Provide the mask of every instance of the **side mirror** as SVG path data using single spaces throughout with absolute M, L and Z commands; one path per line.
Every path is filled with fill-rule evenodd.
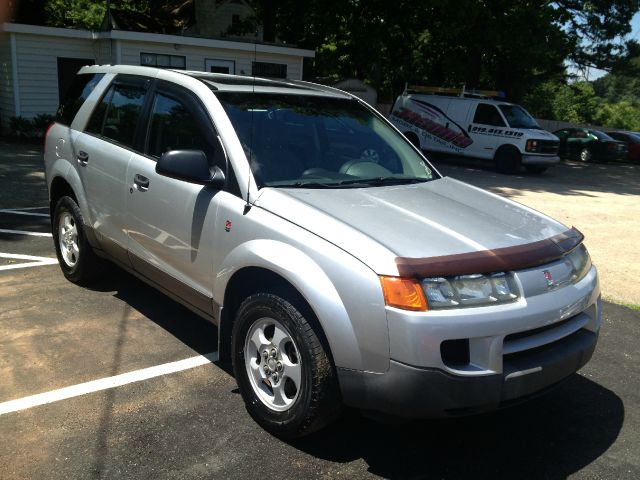
M 200 150 L 174 150 L 165 153 L 161 156 L 156 165 L 156 172 L 161 175 L 193 183 L 210 186 L 217 189 L 222 189 L 225 184 L 225 173 L 217 166 L 211 167 L 205 153 Z

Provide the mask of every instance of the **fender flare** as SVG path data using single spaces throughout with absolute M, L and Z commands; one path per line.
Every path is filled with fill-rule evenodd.
M 56 178 L 60 178 L 70 186 L 76 198 L 79 207 L 84 217 L 93 223 L 93 219 L 90 213 L 83 184 L 77 171 L 68 160 L 61 158 L 55 161 L 51 167 L 50 171 L 49 194 L 49 201 L 51 201 L 51 187 Z
M 358 369 L 362 369 L 362 358 L 359 352 L 358 342 L 346 309 L 338 292 L 329 278 L 319 265 L 308 255 L 289 244 L 274 240 L 262 239 L 249 241 L 236 247 L 227 255 L 215 277 L 213 300 L 219 305 L 223 305 L 227 286 L 234 274 L 244 268 L 251 267 L 263 268 L 279 275 L 287 281 L 302 295 L 314 312 L 327 339 L 336 366 Z

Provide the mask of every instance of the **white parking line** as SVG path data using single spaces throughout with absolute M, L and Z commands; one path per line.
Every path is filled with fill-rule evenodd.
M 29 255 L 15 254 L 0 253 L 0 258 L 3 258 L 19 260 L 29 260 L 29 262 L 25 262 L 0 266 L 0 271 L 7 270 L 40 266 L 57 264 L 58 260 L 56 258 L 33 256 Z
M 5 233 L 9 234 L 22 235 L 36 236 L 45 237 L 52 237 L 51 233 L 40 232 L 36 232 L 17 230 L 4 229 L 0 229 L 0 233 Z
M 16 209 L 0 209 L 0 213 L 31 216 L 47 217 L 47 219 L 50 215 L 48 214 L 23 211 Z
M 201 355 L 174 362 L 163 364 L 110 377 L 100 379 L 18 399 L 0 403 L 0 415 L 18 411 L 75 397 L 132 383 L 193 368 L 217 361 L 218 353 L 214 352 L 205 355 Z

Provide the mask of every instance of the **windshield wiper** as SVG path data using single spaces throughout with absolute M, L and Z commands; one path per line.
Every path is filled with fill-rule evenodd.
M 342 180 L 336 182 L 326 183 L 315 181 L 301 181 L 290 183 L 271 184 L 266 186 L 278 188 L 311 188 L 320 189 L 343 188 L 354 188 L 372 186 L 393 185 L 417 183 L 425 182 L 431 180 L 424 178 L 414 178 L 416 177 L 406 178 L 389 176 L 387 177 L 363 178 Z
M 299 181 L 297 182 L 289 183 L 271 184 L 266 186 L 278 188 L 306 188 L 325 189 L 347 187 L 353 186 L 350 183 L 348 184 L 342 182 L 338 182 L 326 183 L 315 181 Z
M 407 177 L 402 177 L 387 176 L 383 177 L 367 178 L 357 180 L 358 183 L 367 185 L 372 186 L 395 185 L 421 183 L 431 180 L 427 178 Z

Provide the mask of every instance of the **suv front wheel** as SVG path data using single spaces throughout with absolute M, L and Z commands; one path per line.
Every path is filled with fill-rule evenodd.
M 268 293 L 258 293 L 247 298 L 239 308 L 234 325 L 232 340 L 232 353 L 234 374 L 249 413 L 264 429 L 279 437 L 288 438 L 299 437 L 320 429 L 335 418 L 341 409 L 336 376 L 327 350 L 310 321 L 289 301 L 276 295 Z
M 52 226 L 52 231 L 56 253 L 60 266 L 65 277 L 72 282 L 79 284 L 86 283 L 95 276 L 98 260 L 87 240 L 84 231 L 84 221 L 80 210 L 75 200 L 68 196 L 63 196 L 58 201 L 54 210 Z

